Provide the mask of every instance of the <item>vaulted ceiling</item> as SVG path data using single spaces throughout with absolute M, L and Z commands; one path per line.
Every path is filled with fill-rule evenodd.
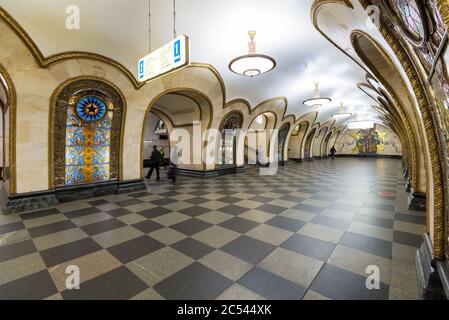
M 310 16 L 312 0 L 228 0 L 224 1 L 208 0 L 177 0 L 177 34 L 187 34 L 191 40 L 191 61 L 211 64 L 219 71 L 225 82 L 228 101 L 238 97 L 248 100 L 253 107 L 265 100 L 277 96 L 287 96 L 288 104 L 287 114 L 291 113 L 298 117 L 313 110 L 301 103 L 313 95 L 314 82 L 320 82 L 322 95 L 331 97 L 334 102 L 321 108 L 317 121 L 324 122 L 330 118 L 331 114 L 337 112 L 340 102 L 344 103 L 347 111 L 376 115 L 369 105 L 374 102 L 356 87 L 356 83 L 364 81 L 365 72 L 351 60 L 330 43 L 313 27 Z M 136 74 L 138 59 L 149 53 L 149 2 L 151 2 L 152 49 L 156 49 L 173 38 L 173 2 L 166 0 L 7 0 L 0 0 L 0 5 L 14 17 L 30 35 L 46 56 L 65 51 L 87 51 L 102 54 L 118 61 Z M 253 78 L 247 78 L 232 73 L 228 68 L 229 62 L 235 57 L 247 53 L 247 32 L 251 29 L 256 30 L 257 51 L 274 57 L 278 63 L 275 71 Z M 65 29 L 66 7 L 74 4 L 80 7 L 81 13 L 81 30 Z

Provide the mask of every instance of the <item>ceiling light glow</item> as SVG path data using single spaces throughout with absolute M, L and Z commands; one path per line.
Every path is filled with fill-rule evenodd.
M 256 53 L 256 44 L 254 40 L 256 33 L 255 31 L 249 31 L 250 42 L 248 43 L 249 49 L 249 53 L 245 55 L 240 56 L 232 60 L 229 65 L 229 68 L 232 72 L 249 77 L 254 77 L 268 72 L 274 69 L 276 65 L 276 61 L 270 56 Z

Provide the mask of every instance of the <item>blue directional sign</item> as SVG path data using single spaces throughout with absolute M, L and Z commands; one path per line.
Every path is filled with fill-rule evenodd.
M 138 61 L 138 79 L 142 82 L 150 80 L 186 66 L 190 64 L 189 38 L 185 35 L 181 35 L 160 48 L 152 52 Z
M 174 63 L 176 63 L 180 61 L 181 59 L 181 39 L 177 39 L 174 43 Z

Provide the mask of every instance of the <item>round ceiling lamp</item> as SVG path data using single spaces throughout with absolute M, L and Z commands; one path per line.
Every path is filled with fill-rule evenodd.
M 308 106 L 315 107 L 319 107 L 332 101 L 330 98 L 322 97 L 321 97 L 319 88 L 319 84 L 317 81 L 315 84 L 315 92 L 314 96 L 310 99 L 304 101 L 303 104 Z
M 256 33 L 257 32 L 252 30 L 248 32 L 250 38 L 250 42 L 248 44 L 249 49 L 249 53 L 245 55 L 240 56 L 232 60 L 229 65 L 229 69 L 234 73 L 250 77 L 254 77 L 264 73 L 266 73 L 274 69 L 276 65 L 276 61 L 272 57 L 265 55 L 256 53 L 256 44 L 254 40 Z
M 342 102 L 340 105 L 339 112 L 332 115 L 332 117 L 336 118 L 337 119 L 341 119 L 346 118 L 352 116 L 352 113 L 350 113 L 344 112 L 344 107 Z

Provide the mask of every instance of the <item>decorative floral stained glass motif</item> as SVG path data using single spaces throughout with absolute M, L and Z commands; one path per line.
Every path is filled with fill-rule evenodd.
M 282 126 L 278 133 L 278 161 L 284 161 L 284 148 L 288 132 L 290 128 L 290 124 L 286 124 Z
M 107 108 L 105 102 L 101 99 L 97 97 L 93 96 L 85 96 L 79 100 L 76 106 L 76 111 L 81 120 L 88 122 L 95 122 L 101 119 L 107 112 Z
M 100 81 L 88 79 L 81 79 L 73 82 L 66 86 L 59 94 L 57 98 L 54 119 L 54 143 L 53 147 L 54 153 L 54 187 L 72 186 L 114 180 L 118 179 L 119 168 L 120 130 L 121 126 L 123 102 L 119 94 L 109 85 Z
M 420 39 L 424 38 L 424 26 L 420 10 L 416 1 L 417 0 L 390 0 L 391 7 L 392 7 L 396 14 L 400 19 L 405 29 L 416 39 Z
M 106 104 L 97 98 L 93 100 L 89 98 L 82 98 L 76 107 L 76 111 L 81 121 L 76 121 L 70 116 L 73 112 L 73 106 L 68 106 L 68 112 L 66 132 L 66 185 L 72 185 L 86 183 L 100 182 L 109 180 L 110 144 L 112 111 L 108 111 L 106 117 L 102 110 L 97 112 L 98 118 L 95 123 L 92 119 L 96 116 L 94 114 L 86 116 L 89 121 L 82 119 L 83 114 L 80 114 L 79 106 L 84 105 L 86 109 L 91 107 L 91 104 L 96 104 L 100 106 L 99 108 L 106 108 Z

